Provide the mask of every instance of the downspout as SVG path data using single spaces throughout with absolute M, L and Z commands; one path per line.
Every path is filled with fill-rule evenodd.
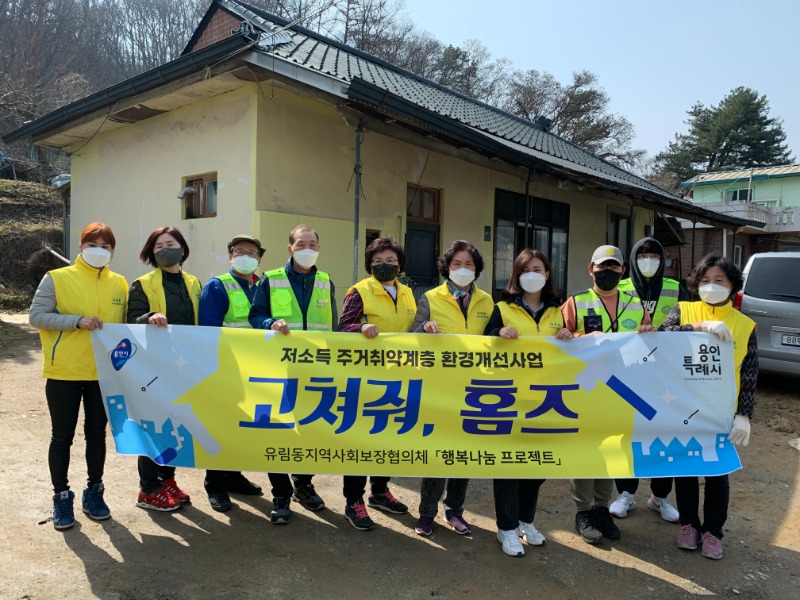
M 696 241 L 695 243 L 696 237 L 696 220 L 694 220 L 692 230 L 692 241 L 691 262 L 691 266 L 693 270 L 695 266 L 695 249 Z
M 524 192 L 526 207 L 525 233 L 524 234 L 525 237 L 523 247 L 526 248 L 533 245 L 528 243 L 529 235 L 529 230 L 532 212 L 532 207 L 529 192 L 529 187 L 531 179 L 531 168 L 527 167 L 527 177 L 525 183 L 525 188 Z
M 353 259 L 353 274 L 352 283 L 355 284 L 358 280 L 358 260 L 360 205 L 362 168 L 361 157 L 361 144 L 363 140 L 363 123 L 359 123 L 355 135 L 354 191 L 354 236 Z
M 722 233 L 722 254 L 723 258 L 728 256 L 727 249 L 727 230 L 724 228 L 721 229 Z
M 627 247 L 624 255 L 627 259 L 630 255 L 633 247 L 634 227 L 634 203 L 632 199 L 630 202 L 630 207 L 628 227 L 628 242 Z
M 732 231 L 732 245 L 734 256 L 735 259 L 736 236 L 737 229 L 735 226 Z M 741 268 L 742 257 L 740 255 L 740 265 L 737 265 L 737 267 Z

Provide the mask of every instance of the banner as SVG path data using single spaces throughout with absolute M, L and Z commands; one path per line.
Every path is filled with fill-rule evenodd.
M 742 466 L 728 438 L 736 405 L 732 345 L 703 333 L 602 334 L 561 341 L 550 338 L 503 339 L 498 337 L 421 334 L 381 334 L 373 339 L 349 333 L 293 332 L 287 335 L 259 330 L 181 326 L 107 325 L 91 334 L 100 382 L 118 453 L 148 455 L 160 464 L 211 469 L 299 473 L 498 478 L 614 478 L 726 474 Z

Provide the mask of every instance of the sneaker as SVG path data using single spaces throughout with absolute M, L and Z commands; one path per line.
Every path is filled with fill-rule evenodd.
M 593 506 L 592 509 L 593 519 L 597 528 L 605 538 L 612 540 L 619 540 L 621 536 L 621 533 L 611 517 L 609 509 L 606 507 Z
M 677 539 L 677 547 L 682 549 L 691 550 L 696 550 L 699 542 L 700 542 L 700 535 L 697 529 L 696 529 L 690 524 L 681 526 Z
M 300 504 L 309 511 L 318 511 L 325 508 L 325 504 L 321 497 L 316 494 L 314 485 L 309 483 L 310 484 L 303 484 L 295 485 L 292 499 Z
M 415 532 L 422 536 L 430 536 L 433 530 L 434 518 L 426 516 L 420 516 L 418 520 L 415 525 Z
M 384 494 L 373 494 L 368 497 L 368 505 L 369 507 L 396 514 L 406 514 L 409 508 L 404 504 L 396 499 L 387 488 Z
M 162 481 L 163 487 L 167 493 L 178 500 L 182 504 L 191 504 L 190 496 L 179 488 L 174 477 Z
M 291 512 L 290 507 L 291 499 L 288 497 L 276 497 L 272 499 L 273 504 L 273 508 L 270 515 L 270 521 L 274 524 L 285 524 L 289 523 Z
M 167 512 L 173 511 L 181 508 L 182 502 L 177 498 L 173 496 L 167 491 L 166 486 L 151 493 L 147 494 L 140 490 L 138 496 L 136 506 L 146 509 Z
M 467 535 L 471 534 L 471 526 L 464 520 L 462 515 L 449 514 L 447 512 L 444 519 L 458 535 Z
M 703 556 L 711 559 L 718 560 L 723 557 L 723 550 L 720 539 L 708 531 L 702 534 L 702 554 Z
M 58 493 L 53 496 L 53 525 L 56 530 L 62 530 L 70 528 L 74 526 L 74 511 L 73 507 L 74 493 L 68 489 Z
M 676 508 L 672 506 L 667 498 L 658 498 L 652 495 L 647 502 L 647 507 L 656 512 L 660 513 L 662 519 L 668 522 L 679 522 L 679 513 Z
M 231 510 L 232 504 L 229 496 L 226 491 L 222 490 L 223 491 L 214 491 L 208 492 L 209 503 L 214 511 L 221 512 L 227 512 Z
M 528 545 L 537 546 L 545 545 L 546 539 L 542 533 L 531 523 L 526 523 L 520 521 L 516 530 L 518 537 L 523 538 Z
M 600 530 L 596 527 L 593 516 L 592 511 L 588 510 L 576 512 L 575 523 L 576 529 L 587 543 L 596 544 L 603 542 L 603 536 Z
M 104 491 L 104 487 L 103 483 L 97 483 L 83 490 L 82 497 L 82 509 L 92 520 L 104 520 L 110 518 L 110 510 L 103 498 Z
M 365 531 L 373 529 L 376 525 L 369 516 L 364 502 L 361 498 L 354 502 L 346 504 L 344 512 L 344 516 L 354 528 Z
M 259 496 L 263 495 L 262 487 L 252 482 L 240 473 L 227 477 L 227 490 L 230 492 L 245 495 Z
M 497 531 L 497 539 L 501 544 L 503 552 L 509 556 L 518 557 L 524 556 L 525 553 L 516 530 L 503 530 L 501 529 Z
M 628 511 L 634 510 L 636 507 L 634 496 L 628 492 L 622 492 L 614 502 L 610 505 L 609 510 L 610 514 L 618 518 L 623 518 L 627 517 Z

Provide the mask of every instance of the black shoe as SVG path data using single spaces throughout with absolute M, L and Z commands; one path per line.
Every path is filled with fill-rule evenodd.
M 306 484 L 299 484 L 295 485 L 292 498 L 306 509 L 312 511 L 318 511 L 325 508 L 325 504 L 321 497 L 317 495 L 313 484 L 310 483 Z
M 576 529 L 587 543 L 594 544 L 602 543 L 603 535 L 599 529 L 597 528 L 594 520 L 592 511 L 588 510 L 578 511 L 575 518 L 575 525 Z
M 289 522 L 291 514 L 290 505 L 290 497 L 275 497 L 273 500 L 273 509 L 270 516 L 271 523 L 276 524 L 286 524 Z
M 227 512 L 231 510 L 232 506 L 230 498 L 226 491 L 208 492 L 209 501 L 212 509 L 218 512 Z
M 596 526 L 602 534 L 602 536 L 611 540 L 619 540 L 621 536 L 621 532 L 614 522 L 607 507 L 593 506 L 591 512 L 592 516 Z
M 375 524 L 369 516 L 364 502 L 363 497 L 351 504 L 347 503 L 345 507 L 344 515 L 353 527 L 359 530 L 370 530 L 374 528 Z
M 228 477 L 227 484 L 228 492 L 236 493 L 245 495 L 260 496 L 264 494 L 261 487 L 248 480 L 245 476 L 240 473 L 236 474 Z

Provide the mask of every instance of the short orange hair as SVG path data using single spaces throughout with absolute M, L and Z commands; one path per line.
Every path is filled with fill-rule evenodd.
M 111 245 L 112 249 L 114 249 L 116 245 L 116 239 L 110 227 L 104 223 L 98 222 L 93 222 L 86 226 L 86 227 L 82 232 L 80 238 L 80 245 L 84 244 L 88 242 L 95 242 L 97 239 L 102 238 Z

